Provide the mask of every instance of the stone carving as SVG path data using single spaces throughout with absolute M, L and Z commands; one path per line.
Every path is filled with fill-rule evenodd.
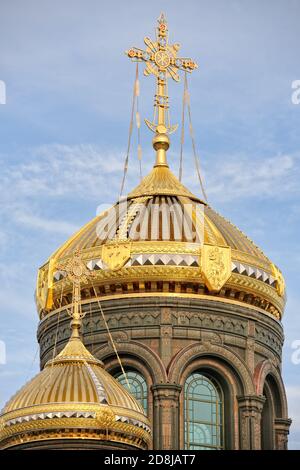
M 172 336 L 172 327 L 170 326 L 162 326 L 160 332 L 161 330 L 161 334 L 164 338 L 165 337 L 171 338 Z
M 212 329 L 221 330 L 225 332 L 230 332 L 237 333 L 241 335 L 246 336 L 247 332 L 247 322 L 239 320 L 233 319 L 228 320 L 228 316 L 212 315 L 202 314 L 190 312 L 181 312 L 173 314 L 174 320 L 174 324 L 180 326 L 191 326 L 207 328 Z
M 202 336 L 203 340 L 203 342 L 208 342 L 218 344 L 222 344 L 223 342 L 221 335 L 219 334 L 208 332 L 204 332 Z
M 127 354 L 135 358 L 148 368 L 148 370 L 153 379 L 153 383 L 167 382 L 167 375 L 165 367 L 163 363 L 160 358 L 154 351 L 144 344 L 138 341 L 132 341 L 128 342 L 118 342 L 118 353 L 123 356 Z M 107 357 L 115 354 L 111 345 L 109 344 L 105 344 L 100 347 L 94 351 L 94 355 L 102 360 L 103 360 Z M 126 362 L 123 358 L 123 365 L 126 366 Z
M 256 450 L 261 448 L 260 436 L 261 430 L 261 414 L 265 400 L 265 398 L 261 396 L 253 395 L 247 395 L 243 396 L 238 397 L 241 425 L 241 449 L 252 449 Z
M 276 335 L 271 331 L 266 329 L 265 328 L 260 326 L 256 326 L 255 331 L 255 339 L 265 345 L 272 349 L 280 355 L 281 355 L 282 349 L 282 340 Z
M 172 360 L 169 367 L 169 381 L 173 383 L 180 383 L 182 373 L 187 366 L 189 364 L 203 354 L 207 354 L 212 357 L 220 357 L 230 364 L 241 379 L 244 385 L 245 393 L 254 394 L 254 385 L 251 373 L 244 361 L 240 358 L 232 351 L 224 345 L 212 344 L 206 341 L 205 343 L 195 343 L 184 348 L 175 355 Z

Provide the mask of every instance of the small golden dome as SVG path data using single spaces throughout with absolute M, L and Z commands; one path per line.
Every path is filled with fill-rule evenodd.
M 105 447 L 111 445 L 115 448 L 129 447 L 143 449 L 147 449 L 150 442 L 150 429 L 148 420 L 141 406 L 129 392 L 103 368 L 102 362 L 93 357 L 78 337 L 72 336 L 66 346 L 55 359 L 48 362 L 43 370 L 17 392 L 5 406 L 0 416 L 0 449 L 34 445 L 38 447 L 42 445 L 42 441 L 52 442 L 63 439 L 73 446 L 75 440 L 86 439 Z
M 168 166 L 162 165 L 164 166 L 154 166 L 150 173 L 144 177 L 141 183 L 127 196 L 129 200 L 140 197 L 147 196 L 155 196 L 159 195 L 172 196 L 179 196 L 191 198 L 193 200 L 201 201 L 188 190 L 176 177 L 170 170 Z

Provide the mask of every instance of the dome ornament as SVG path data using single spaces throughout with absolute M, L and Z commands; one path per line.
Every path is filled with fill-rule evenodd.
M 147 127 L 156 134 L 153 140 L 153 146 L 157 153 L 156 162 L 156 166 L 167 166 L 166 153 L 170 145 L 170 141 L 168 135 L 176 131 L 178 124 L 171 125 L 169 113 L 169 100 L 167 83 L 167 79 L 170 78 L 177 82 L 181 81 L 177 70 L 191 72 L 199 66 L 190 58 L 184 57 L 177 57 L 177 53 L 180 47 L 178 43 L 171 45 L 168 42 L 168 27 L 166 19 L 162 12 L 158 20 L 158 25 L 156 31 L 156 41 L 151 40 L 148 36 L 143 39 L 146 46 L 146 50 L 133 47 L 125 52 L 133 62 L 145 62 L 146 66 L 144 72 L 146 76 L 153 74 L 156 78 L 156 92 L 154 100 L 154 112 L 153 121 L 145 120 Z
M 71 259 L 67 260 L 67 262 L 60 264 L 56 266 L 58 270 L 64 271 L 66 274 L 66 278 L 73 283 L 73 293 L 72 297 L 73 301 L 73 308 L 68 313 L 72 318 L 71 324 L 72 332 L 71 339 L 79 338 L 79 333 L 81 326 L 82 322 L 82 318 L 85 316 L 85 312 L 82 311 L 81 304 L 81 284 L 87 284 L 91 278 L 95 276 L 95 273 L 89 270 L 86 265 L 82 260 L 82 256 L 79 249 L 76 249 Z
M 81 351 L 80 331 L 82 324 L 82 320 L 86 313 L 82 310 L 81 299 L 81 284 L 88 284 L 90 281 L 96 298 L 96 290 L 93 282 L 93 278 L 96 277 L 96 273 L 88 269 L 82 258 L 80 250 L 76 249 L 71 259 L 67 260 L 65 263 L 58 264 L 56 268 L 66 273 L 66 278 L 73 283 L 73 292 L 72 297 L 73 301 L 72 310 L 67 312 L 72 318 L 71 325 L 72 333 L 69 342 L 58 357 L 67 355 L 71 356 L 77 351 Z M 113 251 L 111 252 L 108 250 L 106 263 L 111 263 L 116 270 L 124 260 L 124 249 L 125 251 L 125 256 L 130 256 L 130 243 L 125 247 L 119 246 L 118 244 L 113 246 Z M 127 379 L 127 376 L 120 358 L 104 314 L 99 298 L 97 301 L 101 314 L 104 323 L 113 348 L 122 371 L 126 379 L 129 388 L 130 390 L 130 385 Z M 118 266 L 114 265 L 118 262 Z M 107 248 L 105 245 L 103 248 Z
M 285 295 L 285 281 L 283 276 L 279 268 L 274 264 L 272 264 L 272 273 L 274 278 L 276 282 L 276 290 L 278 294 L 280 297 L 284 297 Z
M 201 270 L 204 277 L 206 286 L 210 292 L 219 292 L 226 282 L 227 282 L 231 275 L 231 251 L 230 247 L 226 246 L 220 246 L 214 245 L 204 244 L 202 248 L 201 255 Z
M 124 243 L 121 239 L 119 242 L 116 238 L 113 243 L 108 243 L 110 244 L 103 245 L 102 250 L 101 257 L 103 262 L 107 265 L 109 269 L 113 271 L 117 271 L 123 267 L 130 258 L 131 254 L 131 242 Z

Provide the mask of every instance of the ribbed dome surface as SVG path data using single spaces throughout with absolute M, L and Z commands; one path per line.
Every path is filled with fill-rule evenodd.
M 52 407 L 56 404 L 67 403 L 83 403 L 100 404 L 104 402 L 113 407 L 119 407 L 133 411 L 139 414 L 143 413 L 143 409 L 135 399 L 108 373 L 105 370 L 94 364 L 90 364 L 83 362 L 48 365 L 36 376 L 19 391 L 14 395 L 4 408 L 3 412 L 7 413 L 28 407 L 46 404 Z
M 102 362 L 93 357 L 85 347 L 79 338 L 71 338 L 60 354 L 53 360 L 48 361 L 44 369 L 25 385 L 11 398 L 2 411 L 0 418 L 0 447 L 9 447 L 24 441 L 36 441 L 49 438 L 48 434 L 54 430 L 63 432 L 64 437 L 71 439 L 76 439 L 78 432 L 82 437 L 83 429 L 85 438 L 107 439 L 111 441 L 122 442 L 140 448 L 146 448 L 150 439 L 150 426 L 142 407 L 133 396 L 108 373 L 104 370 Z
M 175 288 L 172 282 L 179 282 L 181 286 L 176 288 L 178 293 L 185 293 L 187 282 L 194 293 L 222 296 L 256 305 L 277 318 L 281 318 L 285 302 L 283 277 L 279 270 L 251 240 L 235 226 L 216 212 L 207 204 L 195 196 L 183 186 L 167 166 L 156 166 L 128 196 L 88 223 L 61 246 L 49 259 L 39 272 L 37 291 L 37 301 L 39 312 L 45 313 L 53 308 L 53 300 L 58 299 L 64 273 L 55 269 L 60 260 L 66 260 L 77 250 L 81 251 L 89 269 L 97 271 L 99 291 L 104 294 L 117 292 L 126 294 L 134 288 L 138 291 L 137 283 L 141 281 L 142 293 L 146 289 L 158 292 L 161 288 L 160 282 L 170 282 L 168 289 L 173 293 Z M 131 283 L 130 288 L 125 287 L 127 282 Z M 150 289 L 147 282 L 152 282 Z
M 158 195 L 145 198 L 137 198 L 129 200 L 128 206 L 117 205 L 95 219 L 84 227 L 69 241 L 64 244 L 59 252 L 61 257 L 71 254 L 76 249 L 83 250 L 99 246 L 116 237 L 136 241 L 177 241 L 193 243 L 201 243 L 204 239 L 204 243 L 227 245 L 236 250 L 255 256 L 264 263 L 271 263 L 260 249 L 244 234 L 236 227 L 217 213 L 209 206 L 197 201 L 180 196 L 166 196 Z M 131 210 L 132 216 L 130 221 L 125 217 Z M 204 215 L 197 220 L 195 217 L 197 213 Z M 166 217 L 169 217 L 169 223 Z
M 168 166 L 155 166 L 148 175 L 146 175 L 142 181 L 133 191 L 128 194 L 129 199 L 138 197 L 143 196 L 151 196 L 159 194 L 164 195 L 183 196 L 198 200 L 200 200 L 190 192 L 176 177 L 170 170 Z

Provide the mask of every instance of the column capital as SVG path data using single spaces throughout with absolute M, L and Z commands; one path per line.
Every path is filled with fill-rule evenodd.
M 287 450 L 288 446 L 288 438 L 289 430 L 292 420 L 288 418 L 275 418 L 274 422 L 275 428 L 275 441 L 276 449 L 279 450 Z
M 177 449 L 179 445 L 178 439 L 179 433 L 179 397 L 182 387 L 174 383 L 160 383 L 152 386 L 151 388 L 153 392 L 154 405 L 155 421 L 158 426 L 158 430 L 154 430 L 156 434 L 154 448 L 162 450 Z
M 292 419 L 288 418 L 275 418 L 275 425 L 279 426 L 277 427 L 289 428 L 292 422 Z
M 237 396 L 237 398 L 239 405 L 240 409 L 248 409 L 248 411 L 256 411 L 261 412 L 266 399 L 264 396 L 260 395 L 245 395 L 241 396 Z
M 151 388 L 154 393 L 154 395 L 160 398 L 164 399 L 171 399 L 176 397 L 177 398 L 180 393 L 182 389 L 182 386 L 176 384 L 170 383 L 162 383 L 153 385 L 152 386 Z

